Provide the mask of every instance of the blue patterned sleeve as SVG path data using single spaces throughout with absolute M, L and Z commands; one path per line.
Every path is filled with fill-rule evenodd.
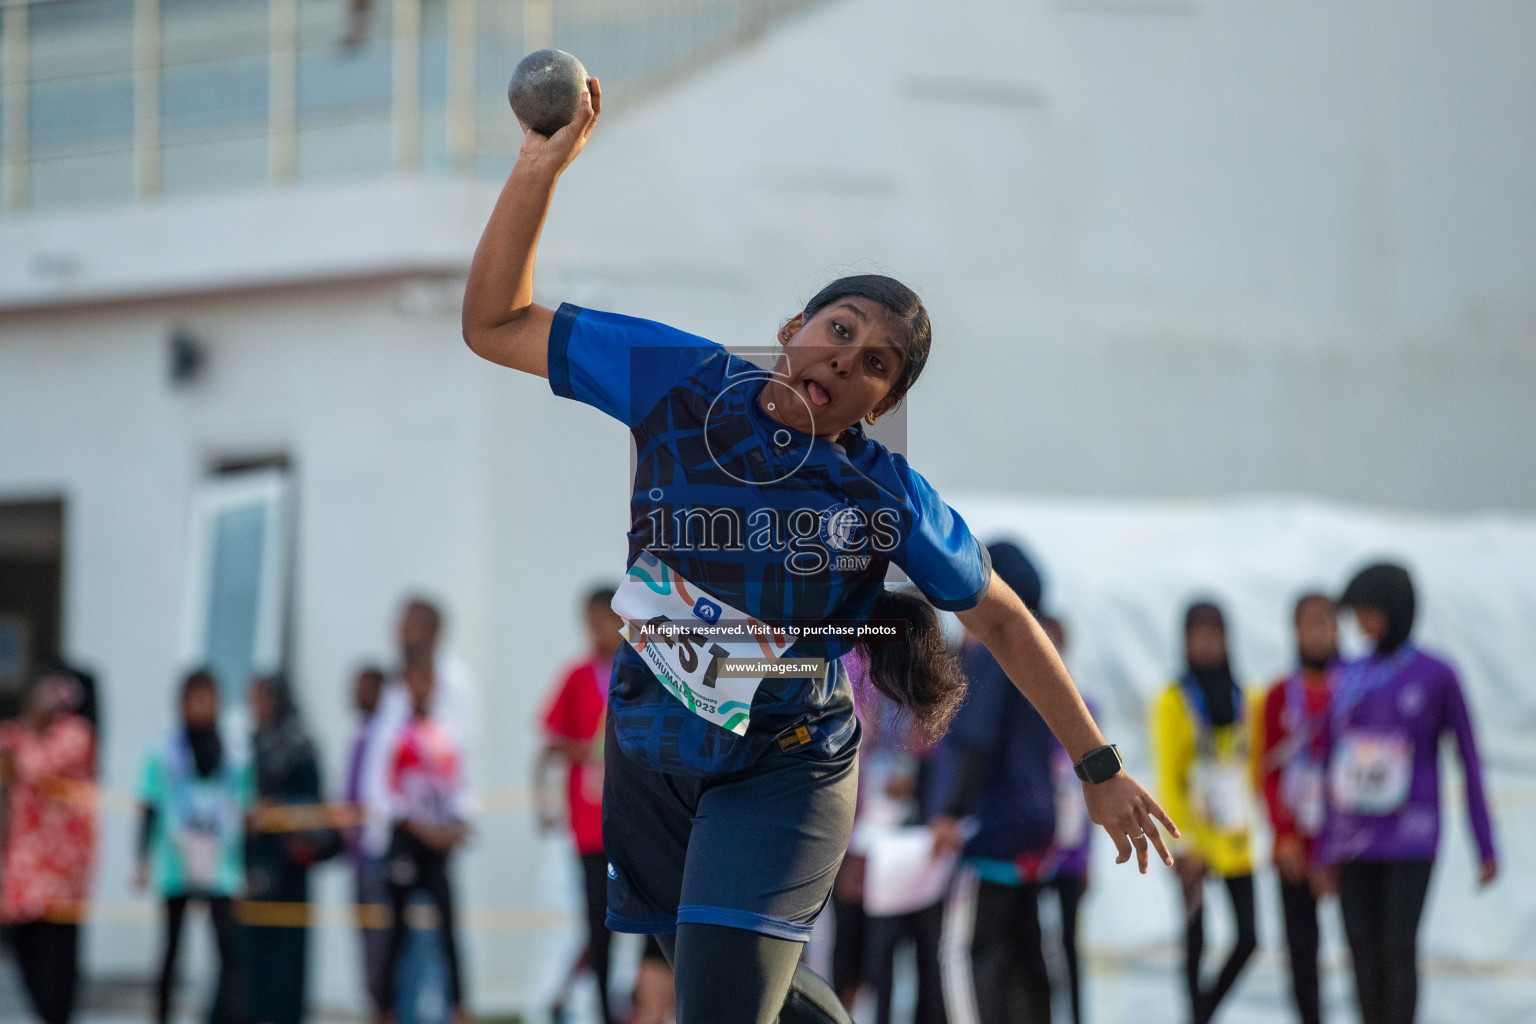
M 947 611 L 964 611 L 977 605 L 984 596 L 990 583 L 991 565 L 986 549 L 978 542 L 960 515 L 947 505 L 929 483 L 899 456 L 895 456 L 896 466 L 906 485 L 910 515 L 908 530 L 893 553 L 893 559 L 936 608 Z
M 567 303 L 559 306 L 549 333 L 548 377 L 553 393 L 591 405 L 633 428 L 698 361 L 719 346 L 713 342 L 653 321 L 584 309 Z

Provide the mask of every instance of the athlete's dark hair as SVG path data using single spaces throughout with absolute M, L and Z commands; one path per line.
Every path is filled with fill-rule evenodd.
M 903 371 L 890 390 L 893 398 L 898 402 L 915 383 L 924 368 L 930 351 L 932 338 L 930 318 L 921 300 L 914 291 L 895 279 L 884 275 L 854 275 L 833 280 L 809 300 L 801 314 L 806 321 L 838 300 L 852 296 L 863 297 L 880 304 L 906 331 L 906 344 Z
M 900 620 L 906 623 L 907 642 L 870 642 L 862 645 L 868 660 L 870 681 L 878 691 L 904 707 L 910 712 L 921 738 L 930 741 L 941 738 L 965 697 L 967 681 L 946 641 L 937 615 L 932 607 L 915 591 L 885 589 L 876 599 L 871 614 L 873 619 Z
M 610 606 L 615 596 L 616 590 L 611 585 L 600 585 L 590 589 L 585 596 L 584 607 L 589 608 L 600 605 L 605 608 Z

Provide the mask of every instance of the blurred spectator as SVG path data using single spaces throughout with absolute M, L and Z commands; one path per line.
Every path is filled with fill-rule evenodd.
M 861 724 L 861 772 L 855 824 L 849 848 L 838 868 L 830 898 L 834 927 L 831 967 L 831 985 L 842 1006 L 851 1013 L 866 981 L 868 917 L 864 908 L 864 882 L 866 863 L 862 840 L 868 824 L 864 798 L 869 776 L 864 766 L 868 757 L 871 723 L 868 716 L 877 711 L 873 699 L 880 695 L 868 681 L 868 659 L 862 650 L 855 649 L 844 657 L 854 698 L 855 712 Z
M 950 1017 L 959 1024 L 1023 1022 L 1049 1024 L 1051 992 L 1038 917 L 1038 901 L 1055 831 L 1055 785 L 1051 765 L 1055 740 L 1044 721 L 983 644 L 967 634 L 961 653 L 961 666 L 969 682 L 969 692 L 944 741 L 958 776 L 942 817 L 933 824 L 938 843 L 960 846 L 959 818 L 973 816 L 978 828 L 962 845 L 970 875 L 956 884 L 951 910 L 954 922 L 970 922 L 970 984 L 964 984 L 964 960 L 948 957 Z M 1032 613 L 1038 614 L 1043 590 L 1039 573 L 1026 554 L 1014 544 L 1002 542 L 988 545 L 993 571 L 1020 597 Z
M 1056 799 L 1056 822 L 1053 845 L 1052 870 L 1048 886 L 1056 892 L 1060 904 L 1061 940 L 1066 968 L 1073 1024 L 1082 1024 L 1081 978 L 1077 939 L 1077 925 L 1081 901 L 1088 888 L 1089 849 L 1093 828 L 1088 815 L 1081 782 L 1076 776 L 1071 757 L 1060 744 L 1055 743 L 1051 763 Z M 1061 656 L 1065 657 L 1067 640 L 1064 625 L 1051 615 L 1039 615 L 1041 626 Z M 1098 709 L 1094 702 L 1084 697 L 1089 710 L 1097 719 Z
M 99 687 L 94 672 L 57 660 L 49 668 L 47 674 L 54 677 L 60 688 L 60 699 L 63 709 L 81 717 L 91 728 L 94 736 L 99 737 L 101 732 L 99 704 Z M 101 744 L 97 743 L 93 746 L 93 756 L 99 760 Z
M 1184 629 L 1186 672 L 1163 692 L 1152 708 L 1152 748 L 1163 807 L 1180 828 L 1183 837 L 1173 845 L 1185 916 L 1185 980 L 1194 1024 L 1209 1022 L 1257 947 L 1250 841 L 1252 768 L 1250 734 L 1244 696 L 1230 669 L 1225 618 L 1217 604 L 1201 601 L 1187 608 Z M 1208 874 L 1224 881 L 1236 922 L 1236 942 L 1214 983 L 1206 989 L 1200 976 L 1204 944 L 1204 884 Z
M 236 764 L 225 749 L 218 732 L 219 692 L 212 674 L 198 669 L 185 678 L 181 693 L 181 720 L 162 750 L 153 751 L 146 759 L 141 790 L 143 805 L 136 884 L 142 890 L 152 878 L 165 906 L 165 939 L 157 992 L 156 1020 L 168 1024 L 182 926 L 189 899 L 206 902 L 212 922 L 220 963 L 216 997 L 209 1012 L 212 1024 L 244 1022 L 238 940 L 232 900 L 240 891 L 244 872 L 245 815 L 253 803 L 253 777 L 249 765 Z
M 96 847 L 94 784 L 96 737 L 91 724 L 77 712 L 81 685 L 74 674 L 58 666 L 33 684 L 23 718 L 0 724 L 0 780 L 5 786 L 2 884 L 0 906 L 25 987 L 37 1015 L 46 1024 L 65 1024 L 71 1017 L 76 996 L 78 969 L 78 926 L 87 898 Z
M 432 714 L 435 681 L 430 662 L 408 662 L 404 674 L 411 700 L 411 716 L 396 735 L 388 759 L 387 784 L 393 820 L 386 872 L 390 895 L 391 919 L 385 965 L 385 991 L 388 1002 L 380 1008 L 380 1020 L 391 1021 L 398 996 L 395 985 L 399 955 L 405 944 L 409 898 L 418 891 L 426 893 L 435 907 L 447 968 L 447 1001 L 454 1021 L 467 1021 L 456 935 L 455 905 L 448 870 L 449 857 L 466 839 L 467 829 L 462 803 L 461 751 L 452 732 Z
M 834 924 L 833 948 L 831 962 L 831 985 L 843 1007 L 851 1012 L 865 983 L 867 918 L 863 904 L 863 889 L 866 860 L 862 853 L 850 848 L 840 865 L 834 883 L 831 899 Z
M 347 831 L 348 849 L 354 872 L 360 943 L 362 948 L 365 986 L 374 1006 L 385 1005 L 384 964 L 388 941 L 387 918 L 388 892 L 382 856 L 368 848 L 360 823 Z M 364 805 L 366 771 L 376 745 L 386 741 L 380 735 L 378 710 L 385 681 L 384 671 L 375 666 L 364 666 L 354 675 L 351 698 L 357 715 L 356 733 L 349 753 L 345 799 L 349 812 L 361 821 Z
M 319 768 L 313 745 L 303 727 L 286 680 L 278 675 L 255 679 L 250 688 L 257 809 L 246 849 L 248 896 L 244 949 L 250 986 L 249 1015 L 256 1024 L 301 1024 L 306 1012 L 309 870 L 315 863 L 339 852 L 340 837 L 325 824 L 315 825 L 315 818 L 323 819 Z
M 655 936 L 646 936 L 644 951 L 639 965 L 632 995 L 632 1009 L 629 1024 L 665 1024 L 674 1019 L 676 1002 L 672 970 Z
M 1467 809 L 1479 860 L 1478 884 L 1486 886 L 1497 877 L 1498 863 L 1471 716 L 1454 667 L 1411 643 L 1417 601 L 1410 575 L 1398 565 L 1376 564 L 1359 572 L 1338 601 L 1374 650 L 1343 668 L 1327 721 L 1329 804 L 1318 846 L 1320 862 L 1336 866 L 1325 874 L 1325 890 L 1334 873 L 1352 961 L 1362 1024 L 1413 1024 L 1417 1002 L 1417 933 L 1437 850 L 1440 824 L 1439 751 L 1442 735 L 1452 733 L 1464 768 Z
M 429 690 L 429 714 L 438 729 L 446 731 L 458 752 L 461 809 L 467 814 L 472 807 L 467 784 L 474 776 L 472 739 L 476 722 L 476 694 L 474 677 L 464 661 L 439 648 L 445 622 L 441 609 L 432 601 L 417 596 L 404 602 L 397 624 L 399 667 L 385 683 L 370 733 L 361 786 L 365 810 L 362 844 L 365 855 L 386 860 L 394 831 L 394 804 L 387 784 L 390 762 L 399 735 L 412 717 L 412 699 L 405 676 L 415 671 Z M 394 1010 L 402 1024 L 416 1024 L 419 995 L 441 979 L 441 945 L 434 930 L 412 929 L 405 940 L 404 953 L 388 968 L 395 971 Z
M 613 588 L 597 588 L 587 595 L 583 608 L 589 650 L 582 660 L 566 669 L 543 715 L 544 742 L 536 772 L 540 778 L 555 763 L 565 764 L 567 818 L 582 869 L 587 922 L 587 945 L 568 977 L 574 977 L 583 961 L 590 967 L 597 985 L 600 1013 L 604 1024 L 614 1021 L 609 998 L 609 978 L 611 935 L 606 924 L 607 898 L 607 862 L 603 852 L 602 819 L 603 756 L 602 741 L 609 679 L 621 639 L 622 620 L 611 609 Z M 552 1019 L 564 1020 L 564 990 L 551 1008 Z M 554 823 L 545 819 L 540 826 L 550 828 Z
M 869 682 L 865 650 L 857 648 L 844 657 L 863 731 L 860 748 L 859 806 L 855 824 L 853 850 L 861 850 L 867 829 L 925 824 L 928 818 L 926 775 L 931 748 L 917 746 L 909 728 L 910 716 Z M 896 948 L 907 940 L 913 943 L 917 978 L 914 1024 L 943 1024 L 947 1021 L 939 959 L 944 906 L 942 900 L 907 915 L 864 915 L 862 934 L 863 957 L 862 976 L 874 993 L 878 1024 L 889 1024 L 892 1015 Z
M 1295 604 L 1293 616 L 1298 663 L 1296 669 L 1269 689 L 1264 702 L 1257 750 L 1262 790 L 1274 836 L 1274 861 L 1280 880 L 1283 916 L 1290 963 L 1293 998 L 1302 1024 L 1321 1024 L 1318 957 L 1319 931 L 1316 900 L 1309 881 L 1314 841 L 1323 821 L 1325 793 L 1324 760 L 1326 756 L 1325 724 L 1330 702 L 1331 678 L 1338 650 L 1334 603 L 1325 595 L 1313 593 L 1302 596 Z

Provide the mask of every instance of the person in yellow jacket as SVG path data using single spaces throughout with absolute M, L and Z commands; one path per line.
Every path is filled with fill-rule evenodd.
M 1193 1024 L 1209 1022 L 1257 947 L 1251 843 L 1253 773 L 1250 717 L 1242 690 L 1235 681 L 1229 665 L 1225 619 L 1219 606 L 1204 600 L 1189 606 L 1185 618 L 1186 672 L 1162 692 L 1151 708 L 1152 749 L 1162 804 L 1181 826 L 1183 837 L 1173 849 L 1185 909 L 1186 979 Z M 1200 966 L 1204 945 L 1203 897 L 1207 875 L 1223 881 L 1236 919 L 1236 942 L 1213 985 L 1203 985 Z

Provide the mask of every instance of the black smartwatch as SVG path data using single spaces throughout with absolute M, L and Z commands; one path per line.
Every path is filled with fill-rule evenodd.
M 1099 783 L 1106 781 L 1120 772 L 1123 763 L 1116 745 L 1105 745 L 1094 749 L 1086 753 L 1078 764 L 1074 765 L 1074 771 L 1078 778 L 1086 782 Z

